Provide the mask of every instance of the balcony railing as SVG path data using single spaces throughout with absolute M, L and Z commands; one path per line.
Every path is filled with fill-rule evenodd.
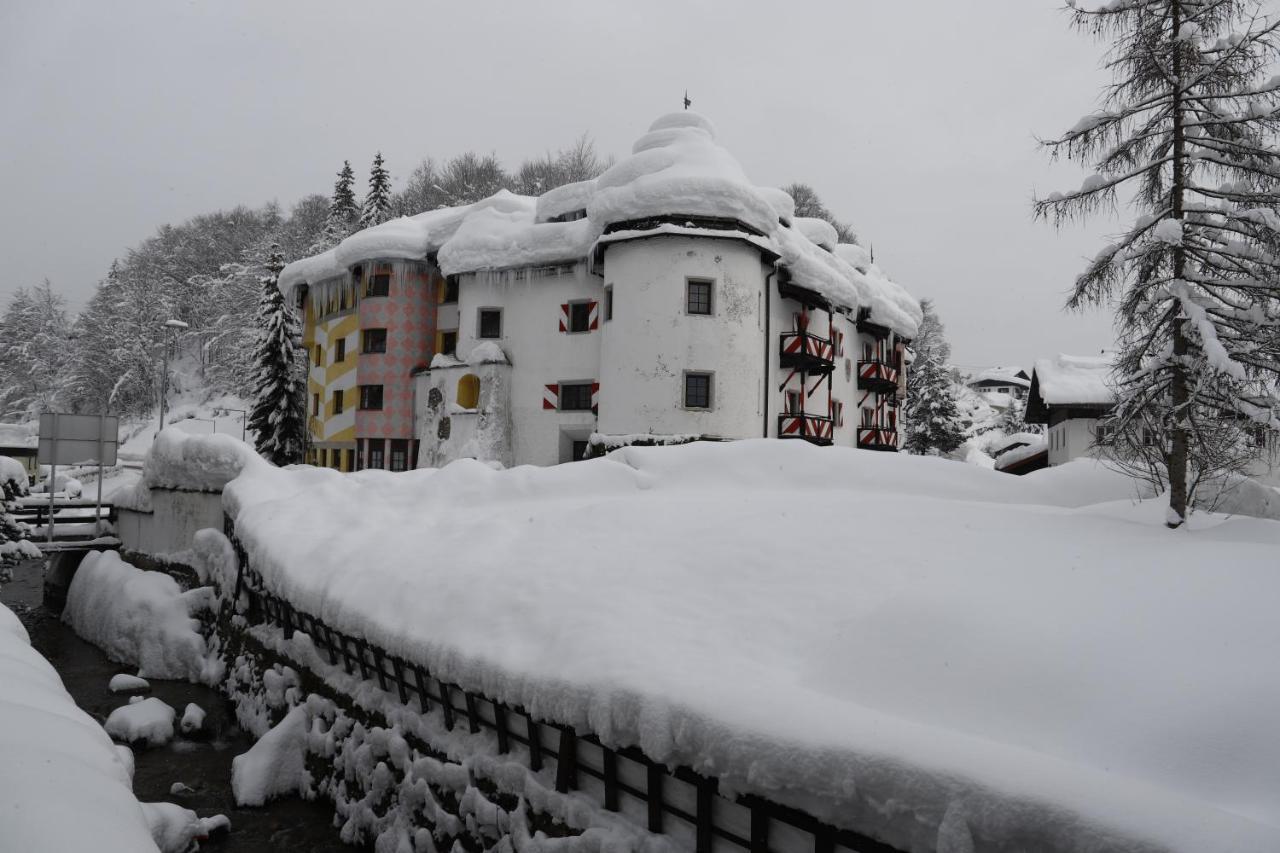
M 859 361 L 858 368 L 858 389 L 887 393 L 891 393 L 897 390 L 899 377 L 899 371 L 895 364 L 875 359 L 864 359 Z
M 822 446 L 832 444 L 833 418 L 803 413 L 783 413 L 778 416 L 778 437 L 783 438 L 800 438 Z
M 888 451 L 898 451 L 898 434 L 896 430 L 879 427 L 859 427 L 858 432 L 858 447 L 868 449 Z
M 782 333 L 781 338 L 780 365 L 785 368 L 795 368 L 819 372 L 831 371 L 834 367 L 834 348 L 831 341 L 806 331 Z

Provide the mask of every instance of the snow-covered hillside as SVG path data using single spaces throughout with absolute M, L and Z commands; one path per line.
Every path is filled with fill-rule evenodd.
M 269 588 L 331 625 L 431 667 L 440 677 L 601 736 L 607 744 L 640 744 L 653 758 L 719 777 L 726 789 L 758 792 L 913 851 L 972 840 L 980 850 L 1280 850 L 1280 673 L 1277 669 L 1280 523 L 1199 514 L 1187 530 L 1168 532 L 1160 502 L 1135 503 L 1132 482 L 1087 460 L 1017 478 L 946 460 L 817 447 L 800 442 L 747 441 L 618 451 L 604 459 L 553 468 L 497 471 L 473 461 L 399 474 L 248 465 L 224 495 L 238 533 Z

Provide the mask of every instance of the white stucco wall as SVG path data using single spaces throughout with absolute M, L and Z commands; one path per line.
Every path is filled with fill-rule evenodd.
M 601 329 L 572 333 L 559 331 L 562 304 L 583 300 L 595 300 L 602 319 L 603 303 L 602 279 L 587 272 L 585 262 L 579 262 L 570 275 L 539 275 L 533 269 L 519 276 L 512 272 L 466 274 L 460 277 L 457 356 L 465 360 L 478 342 L 479 309 L 502 308 L 501 338 L 493 340 L 506 354 L 511 364 L 508 394 L 514 464 L 551 465 L 563 461 L 565 431 L 585 440 L 595 428 L 595 416 L 590 412 L 562 412 L 543 408 L 545 385 L 573 381 L 600 382 Z
M 1049 451 L 1048 464 L 1051 466 L 1065 463 L 1081 456 L 1098 456 L 1098 450 L 1094 445 L 1094 440 L 1097 418 L 1071 418 L 1049 428 L 1048 433 Z
M 758 250 L 742 243 L 724 239 L 665 236 L 610 245 L 604 254 L 604 283 L 613 289 L 613 319 L 602 324 L 600 380 L 600 431 L 609 434 L 653 433 L 670 434 L 699 434 L 729 438 L 760 437 L 763 423 L 763 366 L 765 356 L 763 290 L 767 270 Z M 703 411 L 683 408 L 685 371 L 713 372 L 712 409 Z M 689 315 L 686 310 L 686 284 L 689 277 L 713 280 L 712 315 Z

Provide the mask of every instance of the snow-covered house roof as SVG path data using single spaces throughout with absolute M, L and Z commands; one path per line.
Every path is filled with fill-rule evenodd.
M 550 264 L 589 257 L 593 248 L 626 239 L 680 232 L 741 238 L 758 246 L 768 259 L 786 268 L 793 282 L 848 310 L 868 309 L 871 320 L 909 338 L 914 337 L 921 316 L 918 302 L 890 280 L 860 246 L 839 244 L 835 228 L 821 220 L 794 217 L 794 200 L 782 190 L 753 185 L 735 158 L 717 142 L 713 124 L 700 114 L 685 111 L 660 117 L 634 145 L 632 152 L 595 179 L 555 188 L 535 199 L 503 191 L 474 204 L 403 217 L 354 233 L 330 251 L 289 264 L 279 276 L 284 290 L 338 276 L 357 262 L 385 258 L 424 259 L 434 252 L 444 275 Z
M 991 384 L 1014 385 L 1026 388 L 1030 386 L 1030 378 L 1022 368 L 1015 366 L 995 366 L 982 371 L 975 375 L 968 383 L 971 387 L 983 384 Z
M 38 445 L 38 424 L 34 422 L 17 424 L 8 424 L 0 423 L 0 447 L 15 449 L 25 448 L 34 450 Z
M 1110 408 L 1115 403 L 1115 390 L 1110 378 L 1113 365 L 1111 356 L 1076 356 L 1061 354 L 1055 359 L 1040 359 L 1035 362 L 1031 382 L 1026 418 L 1029 423 L 1047 423 L 1050 408 L 1062 407 L 1103 410 Z

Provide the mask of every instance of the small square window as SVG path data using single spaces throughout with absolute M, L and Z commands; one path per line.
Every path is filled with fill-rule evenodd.
M 559 387 L 559 407 L 561 411 L 591 411 L 592 383 L 588 382 L 582 383 L 561 383 Z
M 687 314 L 708 315 L 712 314 L 712 281 L 703 279 L 688 279 L 687 284 Z
M 381 438 L 369 441 L 369 468 L 380 470 L 384 469 L 384 442 Z
M 323 367 L 324 365 L 323 349 L 321 345 L 317 344 L 314 349 L 314 366 L 319 367 Z
M 389 288 L 391 277 L 390 271 L 384 270 L 374 273 L 370 278 L 366 289 L 365 296 L 370 297 L 385 297 L 389 295 Z
M 584 332 L 589 331 L 590 323 L 590 314 L 591 302 L 575 302 L 569 304 L 569 332 Z
M 607 322 L 613 320 L 614 300 L 614 293 L 612 285 L 605 288 L 604 311 L 604 320 Z
M 450 304 L 457 303 L 459 299 L 459 282 L 457 278 L 453 276 L 446 278 L 445 287 L 442 300 L 442 304 Z
M 344 407 L 344 394 L 343 390 L 339 389 L 334 391 L 334 402 L 333 411 L 335 415 L 343 413 Z
M 359 408 L 362 410 L 381 410 L 383 407 L 383 385 L 360 385 L 360 403 Z
M 478 314 L 478 332 L 477 337 L 481 339 L 497 339 L 501 337 L 502 322 L 502 312 L 500 308 L 480 308 Z
M 336 364 L 345 361 L 346 338 L 338 338 L 335 344 L 335 349 L 334 360 Z
M 313 393 L 312 398 L 312 415 L 318 417 L 320 414 L 320 394 L 316 393 Z
M 367 353 L 386 353 L 387 331 L 384 327 L 379 329 L 367 329 L 362 331 L 362 352 Z
M 457 330 L 452 331 L 445 331 L 440 333 L 440 337 L 441 343 L 440 352 L 449 355 L 453 355 L 457 347 Z
M 684 375 L 684 407 L 694 409 L 710 409 L 712 401 L 712 373 L 689 372 Z

